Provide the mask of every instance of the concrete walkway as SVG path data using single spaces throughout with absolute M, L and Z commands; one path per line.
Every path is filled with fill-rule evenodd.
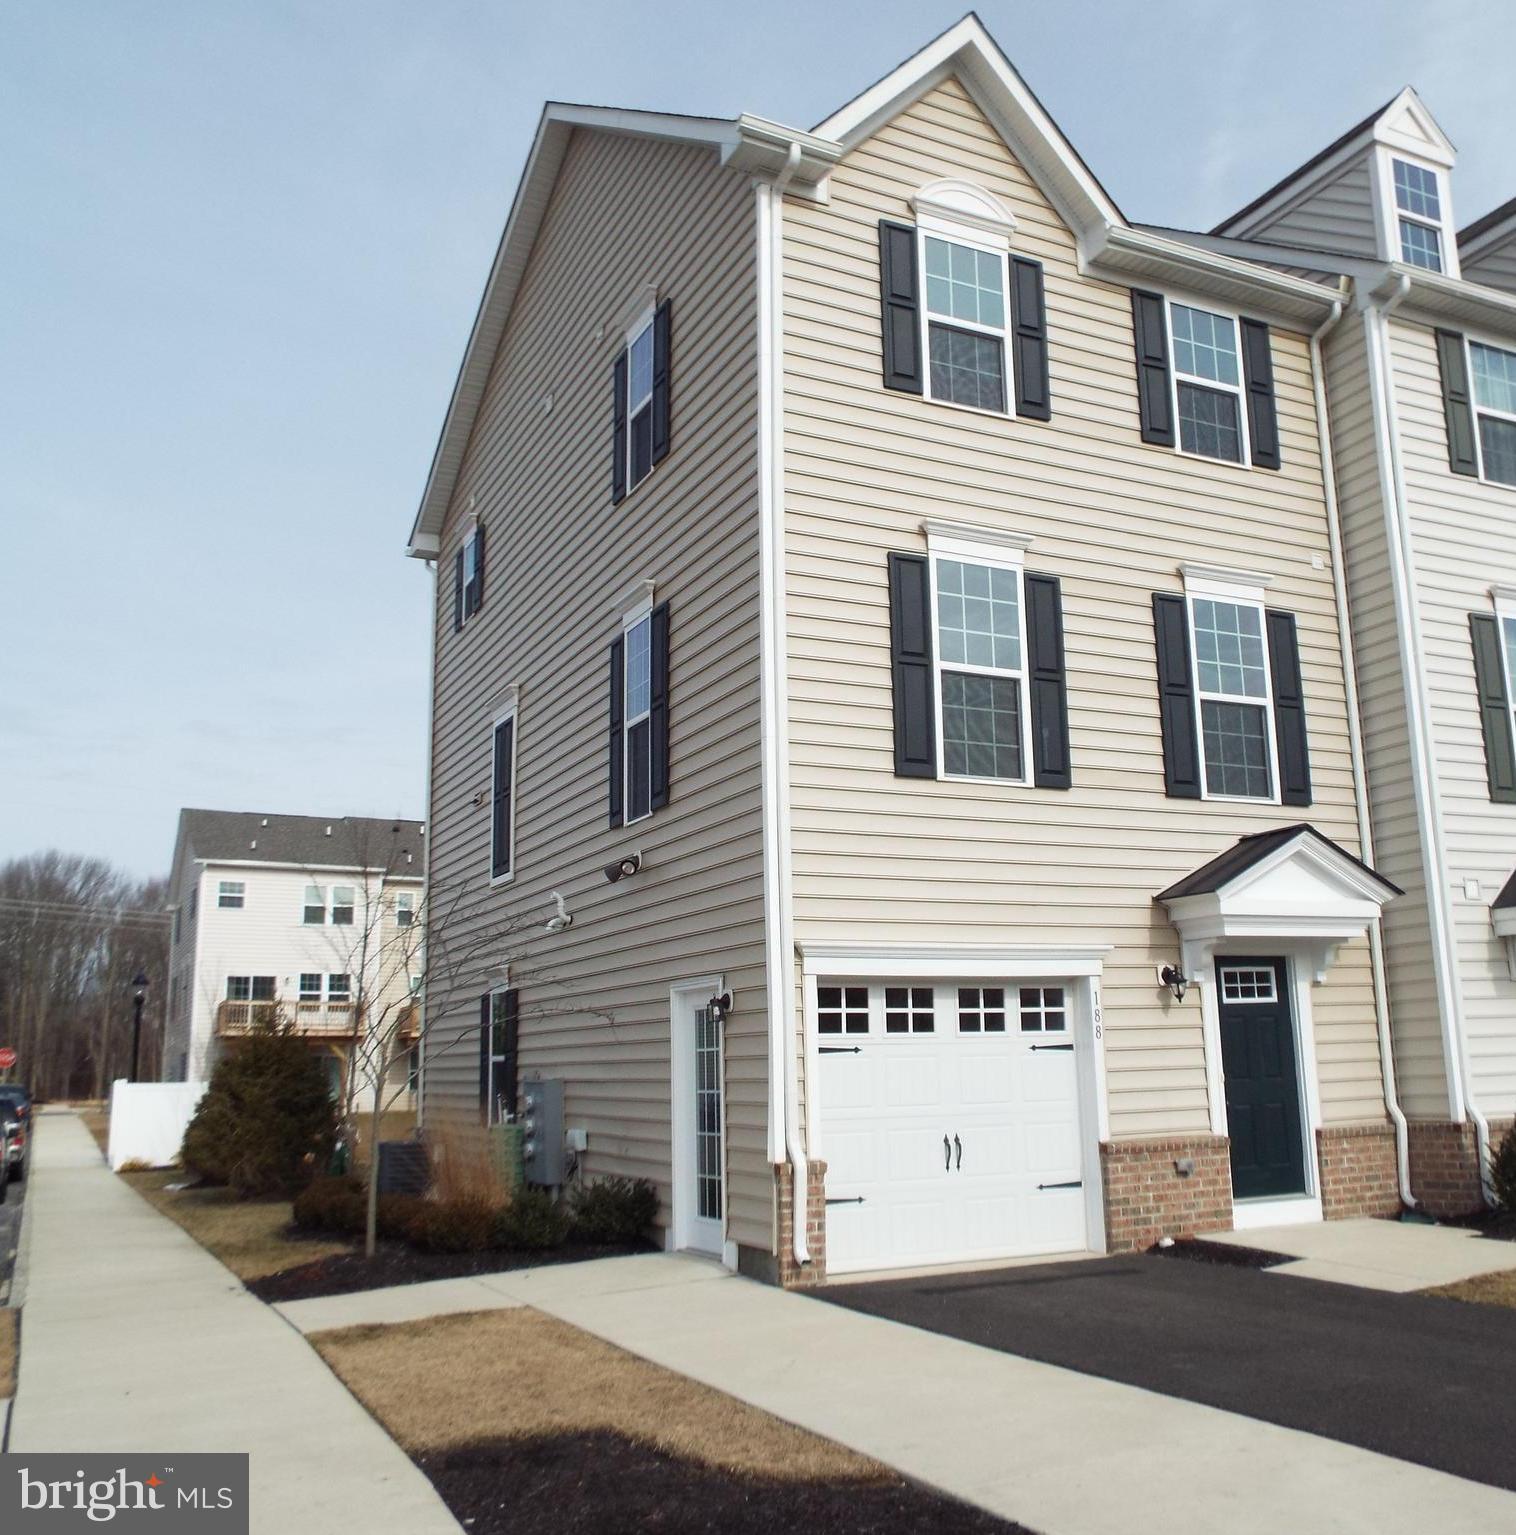
M 1272 1274 L 1316 1279 L 1399 1293 L 1434 1287 L 1489 1273 L 1516 1268 L 1516 1243 L 1483 1238 L 1478 1231 L 1466 1228 L 1374 1219 L 1355 1219 L 1269 1227 L 1209 1235 L 1207 1240 L 1290 1255 L 1296 1260 L 1267 1270 Z
M 297 1334 L 196 1243 L 107 1170 L 91 1136 L 73 1113 L 42 1112 L 33 1144 L 20 1374 L 10 1425 L 11 1452 L 99 1450 L 250 1452 L 252 1530 L 270 1535 L 374 1535 L 375 1531 L 405 1530 L 408 1535 L 458 1535 L 460 1528 L 426 1479 Z
M 1321 1535 L 1476 1535 L 1516 1527 L 1516 1495 L 1298 1431 L 947 1338 L 732 1277 L 714 1265 L 692 1258 L 648 1255 L 290 1303 L 280 1309 L 302 1330 L 413 1318 L 426 1306 L 450 1311 L 531 1305 L 642 1356 L 875 1457 L 909 1475 L 1050 1535 L 1273 1535 L 1295 1528 Z

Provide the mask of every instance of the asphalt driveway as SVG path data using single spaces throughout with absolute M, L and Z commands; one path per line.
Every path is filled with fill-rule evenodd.
M 1516 1311 L 1411 1294 L 1389 1294 L 1255 1270 L 1142 1255 L 964 1274 L 824 1287 L 815 1294 L 824 1301 L 994 1349 L 1301 1430 L 1506 1489 L 1516 1490 L 1516 1396 L 1510 1387 L 1516 1356 Z

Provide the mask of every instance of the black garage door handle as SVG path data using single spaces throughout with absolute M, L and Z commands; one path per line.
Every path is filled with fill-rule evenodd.
M 962 1161 L 962 1145 L 957 1133 L 953 1137 L 953 1144 L 956 1151 L 956 1165 L 957 1169 L 961 1169 Z
M 951 1170 L 952 1164 L 952 1156 L 951 1147 L 948 1136 L 944 1133 L 943 1140 L 945 1159 L 945 1170 Z

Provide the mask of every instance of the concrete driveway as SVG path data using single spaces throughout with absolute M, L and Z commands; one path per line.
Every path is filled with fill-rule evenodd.
M 985 1347 L 1317 1435 L 1505 1489 L 1516 1490 L 1516 1402 L 1510 1390 L 1511 1361 L 1516 1360 L 1516 1311 L 1418 1295 L 1387 1293 L 1260 1270 L 1144 1255 L 829 1287 L 817 1293 L 824 1302 Z

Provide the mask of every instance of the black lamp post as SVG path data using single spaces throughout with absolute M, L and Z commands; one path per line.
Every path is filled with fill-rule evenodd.
M 139 1059 L 142 1016 L 149 980 L 145 972 L 139 971 L 132 983 L 134 994 L 134 1010 L 130 1080 L 134 1083 L 138 1081 L 139 1071 Z

